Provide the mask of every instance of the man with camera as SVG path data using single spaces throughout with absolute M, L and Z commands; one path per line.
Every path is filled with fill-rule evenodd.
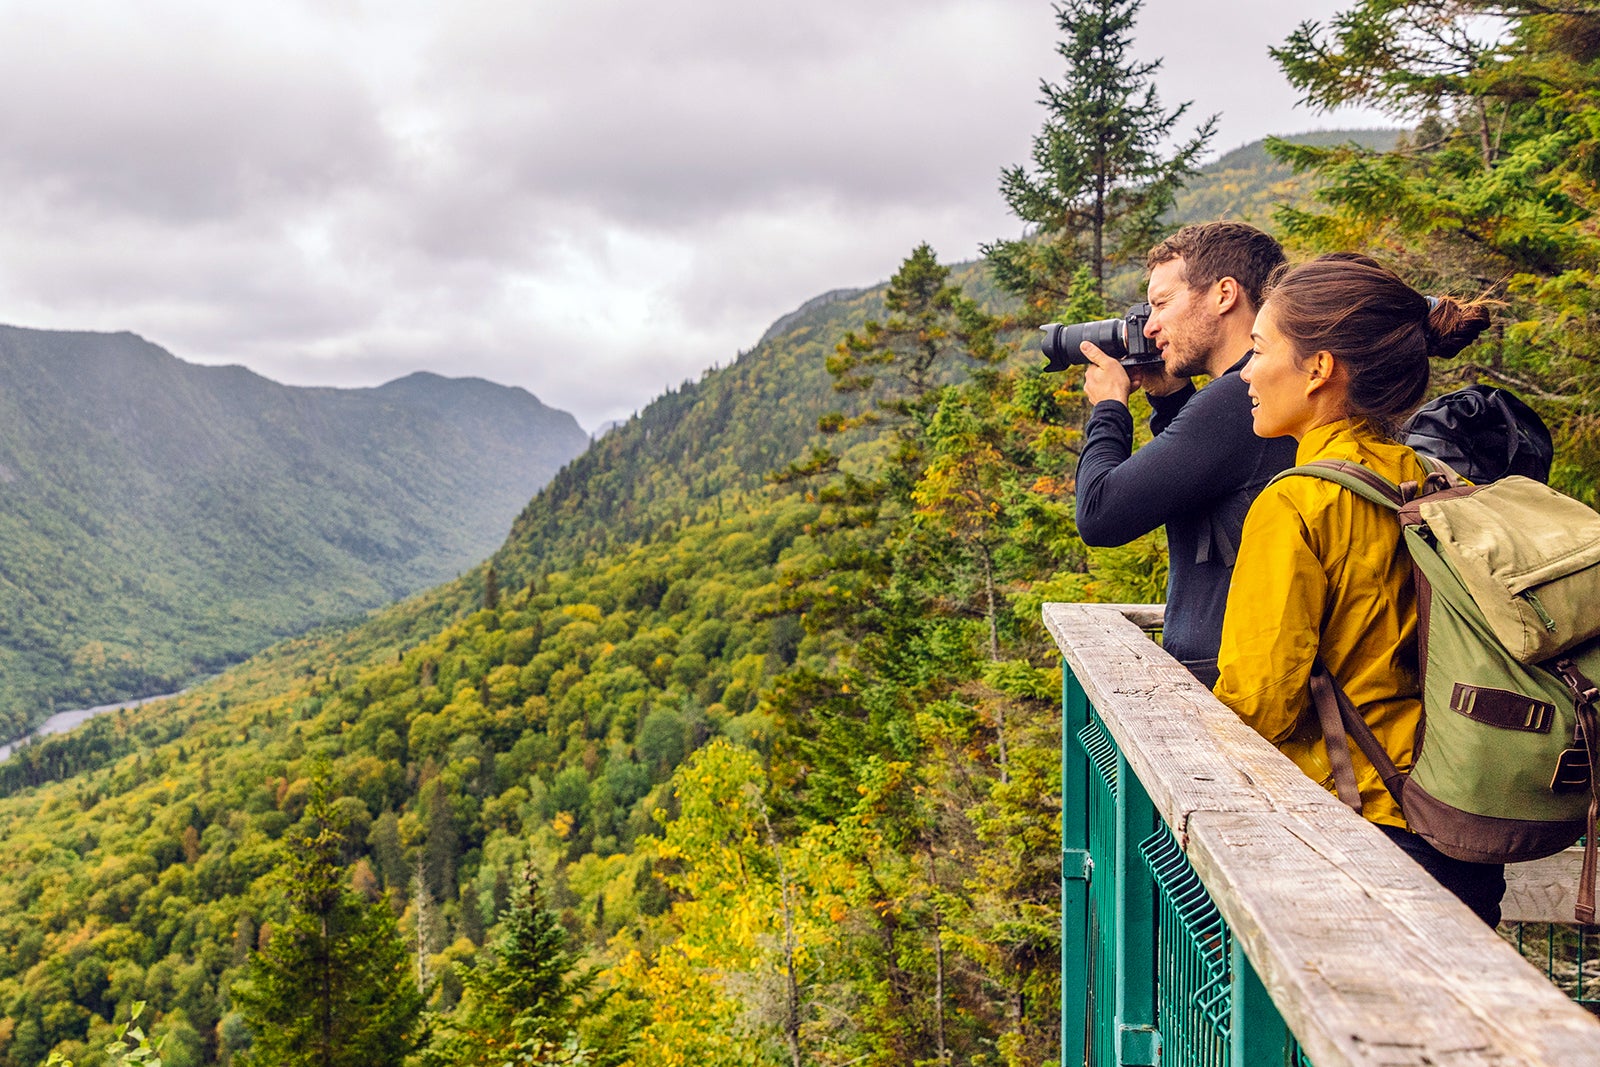
M 1159 350 L 1162 365 L 1128 368 L 1087 341 L 1080 348 L 1089 362 L 1083 390 L 1094 407 L 1086 428 L 1076 476 L 1077 521 L 1081 538 L 1090 546 L 1121 546 L 1165 524 L 1169 553 L 1167 601 L 1163 646 L 1208 686 L 1216 681 L 1216 660 L 1229 583 L 1245 515 L 1256 495 L 1276 473 L 1293 465 L 1297 443 L 1290 437 L 1266 440 L 1254 436 L 1246 383 L 1237 374 L 1251 355 L 1251 330 L 1267 279 L 1284 260 L 1282 249 L 1270 235 L 1240 222 L 1188 225 L 1154 247 L 1147 256 L 1149 315 L 1142 332 Z M 1144 388 L 1152 408 L 1152 442 L 1133 452 L 1134 427 L 1128 400 L 1134 388 Z M 1198 391 L 1191 379 L 1203 374 L 1212 380 Z

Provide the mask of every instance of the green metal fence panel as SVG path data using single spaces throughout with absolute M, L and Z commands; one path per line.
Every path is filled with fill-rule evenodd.
M 1119 944 L 1116 843 L 1118 798 L 1120 785 L 1116 747 L 1091 709 L 1089 721 L 1076 737 L 1088 758 L 1090 770 L 1085 802 L 1088 818 L 1091 873 L 1088 885 L 1088 971 L 1087 975 L 1088 1017 L 1084 1063 L 1092 1067 L 1116 1067 L 1117 1025 L 1116 949 Z
M 1140 846 L 1159 891 L 1159 943 L 1160 1027 L 1168 1063 L 1192 1064 L 1198 1067 L 1226 1067 L 1229 1061 L 1229 994 L 1231 979 L 1228 928 L 1170 831 L 1163 825 Z
M 1153 804 L 1139 780 L 1119 751 L 1117 755 L 1118 803 L 1116 814 L 1115 865 L 1117 950 L 1116 955 L 1116 1004 L 1117 1064 L 1127 1067 L 1154 1067 L 1159 1062 L 1160 1034 L 1157 1025 L 1157 891 L 1148 866 L 1140 861 L 1138 847 L 1160 824 Z
M 1308 1067 L 1263 987 L 1170 830 L 1158 818 L 1149 797 L 1068 669 L 1063 684 L 1062 1067 L 1281 1067 L 1285 1064 Z
M 1282 1067 L 1286 1064 L 1309 1066 L 1302 1052 L 1294 1041 L 1263 983 L 1236 941 L 1231 944 L 1230 959 L 1233 976 L 1233 989 L 1230 1020 L 1230 1063 L 1236 1067 Z
M 1517 947 L 1522 955 L 1545 973 L 1549 980 L 1575 1001 L 1596 1014 L 1600 1014 L 1600 930 L 1566 924 L 1529 922 L 1505 924 L 1501 930 Z

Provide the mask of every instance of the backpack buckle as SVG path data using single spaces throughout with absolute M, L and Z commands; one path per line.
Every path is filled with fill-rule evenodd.
M 1563 657 L 1554 663 L 1555 670 L 1566 683 L 1579 703 L 1592 706 L 1600 702 L 1600 688 L 1583 674 L 1571 659 Z
M 1567 794 L 1588 791 L 1590 784 L 1590 770 L 1587 751 L 1583 748 L 1569 748 L 1561 753 L 1550 786 L 1551 792 L 1559 794 Z

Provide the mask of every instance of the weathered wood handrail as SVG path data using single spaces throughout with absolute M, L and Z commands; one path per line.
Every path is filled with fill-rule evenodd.
M 1573 922 L 1583 854 L 1582 848 L 1572 848 L 1543 860 L 1507 865 L 1507 892 L 1502 905 L 1502 921 L 1509 922 L 1569 924 Z
M 1352 813 L 1244 724 L 1139 628 L 1160 624 L 1144 607 L 1049 604 L 1043 616 L 1070 670 L 1197 874 L 1303 1050 L 1317 1067 L 1481 1064 L 1600 1065 L 1600 1021 L 1573 1003 L 1372 826 Z

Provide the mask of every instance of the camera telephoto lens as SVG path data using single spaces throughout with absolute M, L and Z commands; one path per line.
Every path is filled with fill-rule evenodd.
M 1040 348 L 1049 361 L 1045 371 L 1062 371 L 1073 365 L 1085 365 L 1089 360 L 1081 353 L 1081 345 L 1085 340 L 1095 345 L 1112 358 L 1120 359 L 1128 354 L 1124 341 L 1126 324 L 1120 319 L 1108 319 L 1068 325 L 1053 323 L 1040 327 L 1044 334 Z

